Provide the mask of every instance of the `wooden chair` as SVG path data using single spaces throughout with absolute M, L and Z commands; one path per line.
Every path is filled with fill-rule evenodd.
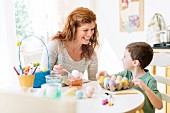
M 6 92 L 0 92 L 0 113 L 75 113 L 76 111 L 76 105 L 75 100 L 68 98 L 70 99 L 65 99 L 57 100 L 44 98 L 36 97 L 28 95 L 19 94 Z
M 164 100 L 165 102 L 165 107 L 164 105 L 165 111 L 165 113 L 170 113 L 170 55 L 163 53 L 156 53 L 155 52 L 154 57 L 150 65 L 150 66 L 154 66 L 152 68 L 152 72 L 153 76 L 157 81 L 158 83 L 165 84 L 165 92 L 161 92 L 163 102 Z M 160 75 L 157 75 L 156 72 L 156 66 L 163 67 L 165 67 L 165 75 L 164 73 Z

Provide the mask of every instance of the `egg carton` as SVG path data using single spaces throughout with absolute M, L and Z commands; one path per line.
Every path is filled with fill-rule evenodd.
M 135 85 L 134 84 L 132 81 L 130 81 L 125 77 L 122 78 L 121 76 L 116 76 L 118 77 L 114 77 L 114 79 L 109 77 L 105 77 L 104 76 L 103 81 L 99 79 L 99 81 L 98 81 L 100 86 L 105 89 L 108 90 L 112 91 L 119 90 L 123 90 L 131 88 Z

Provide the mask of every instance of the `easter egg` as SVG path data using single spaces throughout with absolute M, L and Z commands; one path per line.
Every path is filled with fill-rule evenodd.
M 99 84 L 102 85 L 103 85 L 104 81 L 104 76 L 100 76 L 99 80 Z
M 114 81 L 116 80 L 116 76 L 114 75 L 112 75 L 111 80 L 115 80 Z
M 110 80 L 109 83 L 109 88 L 111 91 L 115 91 L 116 87 L 116 84 L 114 80 Z
M 129 84 L 127 80 L 123 79 L 121 80 L 123 81 L 121 81 L 123 85 L 123 89 L 126 89 L 130 87 L 128 86 Z
M 105 77 L 104 82 L 104 87 L 105 89 L 109 89 L 109 84 L 110 78 L 109 77 Z
M 71 87 L 73 88 L 69 88 L 64 94 L 64 96 L 74 96 L 76 91 L 79 89 L 75 87 Z
M 126 77 L 121 78 L 124 80 L 127 80 L 128 82 L 128 78 Z
M 122 76 L 118 75 L 116 79 L 122 80 Z
M 116 85 L 115 81 L 111 79 L 109 82 L 109 87 L 112 86 L 116 87 Z
M 19 41 L 18 40 L 16 45 L 19 46 L 21 45 L 21 42 Z
M 116 79 L 116 82 L 115 80 L 117 90 L 121 90 L 122 86 L 123 87 L 122 83 L 120 79 Z
M 72 76 L 76 78 L 79 78 L 80 74 L 78 70 L 73 70 L 72 72 Z
M 122 83 L 118 83 L 120 84 L 116 84 L 116 86 L 117 90 L 121 90 L 123 86 Z
M 88 98 L 91 98 L 93 94 L 94 93 L 88 90 L 87 91 L 86 89 L 85 94 Z
M 83 97 L 83 92 L 80 90 L 79 90 L 75 92 L 75 97 L 78 99 L 82 99 Z
M 118 84 L 122 81 L 120 79 L 116 79 L 115 83 Z
M 127 85 L 127 87 L 129 83 L 128 82 L 126 79 L 122 79 L 121 81 L 122 83 Z
M 93 86 L 87 86 L 86 89 L 87 90 L 93 93 L 95 89 Z
M 48 70 L 48 68 L 47 67 L 43 67 L 41 70 L 43 71 L 41 72 L 44 72 Z

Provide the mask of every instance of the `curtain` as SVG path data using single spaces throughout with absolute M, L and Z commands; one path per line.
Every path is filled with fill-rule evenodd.
M 18 86 L 18 80 L 17 75 L 13 68 L 14 65 L 19 65 L 18 56 L 17 57 L 18 52 L 16 44 L 17 39 L 16 34 L 15 13 L 15 11 L 14 0 L 0 0 L 0 51 L 1 55 L 0 60 L 0 72 L 1 70 L 0 79 L 0 89 L 1 87 L 14 86 Z M 35 15 L 36 19 L 39 21 L 34 22 L 36 26 L 38 26 L 38 22 L 41 24 L 39 25 L 46 25 L 44 26 L 38 27 L 34 30 L 38 30 L 41 28 L 43 32 L 40 33 L 40 34 L 44 36 L 44 34 L 42 33 L 47 33 L 47 37 L 51 37 L 52 34 L 54 34 L 63 27 L 65 18 L 66 18 L 71 11 L 77 7 L 88 7 L 93 9 L 94 4 L 90 4 L 90 0 L 83 1 L 75 0 L 70 1 L 66 0 L 46 0 L 42 2 L 41 0 L 33 1 L 35 0 L 31 0 L 29 1 L 32 6 L 33 11 L 31 16 L 34 17 Z M 43 18 L 38 18 L 36 17 L 40 17 L 47 18 L 46 23 L 44 23 L 40 20 Z M 45 4 L 39 6 L 39 2 L 41 2 Z
M 0 73 L 0 88 L 4 87 L 13 86 L 18 86 L 18 82 L 17 75 L 13 68 L 14 65 L 18 65 L 17 49 L 16 44 L 16 39 L 15 24 L 15 20 L 14 5 L 13 0 L 0 0 Z

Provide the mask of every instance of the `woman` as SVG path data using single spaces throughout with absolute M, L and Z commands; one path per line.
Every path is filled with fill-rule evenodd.
M 98 60 L 95 51 L 96 46 L 98 46 L 98 33 L 96 21 L 96 16 L 92 11 L 87 8 L 79 7 L 72 11 L 67 18 L 63 31 L 59 31 L 56 35 L 53 36 L 51 41 L 49 42 L 47 46 L 50 59 L 50 65 L 52 69 L 51 72 L 53 74 L 59 74 L 63 75 L 63 76 L 68 74 L 68 72 L 72 72 L 72 70 L 77 70 L 80 72 L 84 73 L 86 69 L 88 73 L 88 79 L 91 80 L 96 80 L 95 76 L 98 70 Z M 44 51 L 42 56 L 41 63 L 41 67 L 47 67 L 48 62 L 47 61 L 47 55 L 45 51 Z

